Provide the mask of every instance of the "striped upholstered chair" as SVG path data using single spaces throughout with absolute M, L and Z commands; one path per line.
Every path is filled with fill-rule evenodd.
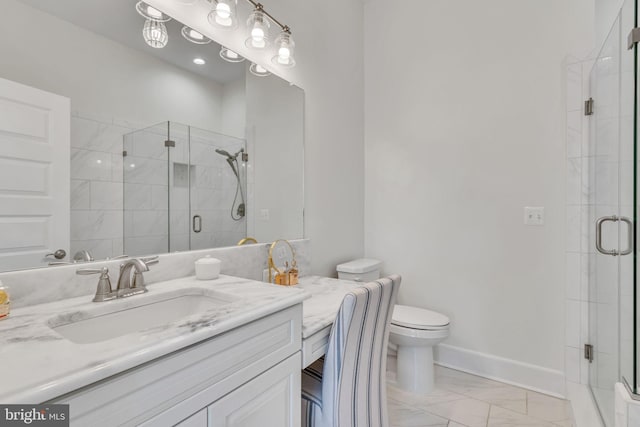
M 318 360 L 302 372 L 302 427 L 389 427 L 386 394 L 386 354 L 390 323 L 397 293 L 401 280 L 400 276 L 395 275 L 372 282 L 355 289 L 345 296 L 331 331 L 328 350 L 323 360 Z

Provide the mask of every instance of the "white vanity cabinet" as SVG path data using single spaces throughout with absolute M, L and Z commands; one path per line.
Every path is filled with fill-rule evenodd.
M 71 426 L 115 426 L 120 425 L 154 427 L 178 425 L 182 427 L 228 426 L 241 427 L 294 427 L 300 425 L 300 385 L 302 304 L 296 305 L 238 327 L 192 346 L 164 356 L 53 400 L 52 403 L 70 403 Z

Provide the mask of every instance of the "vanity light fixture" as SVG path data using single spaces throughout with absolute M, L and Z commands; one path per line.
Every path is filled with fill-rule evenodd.
M 245 58 L 241 56 L 234 51 L 223 46 L 222 45 L 219 54 L 221 58 L 228 62 L 236 63 L 241 62 L 245 60 Z
M 187 26 L 183 26 L 181 33 L 184 38 L 189 41 L 196 44 L 207 44 L 211 43 L 211 39 L 208 38 L 197 31 Z
M 146 43 L 150 46 L 154 48 L 164 48 L 168 41 L 168 33 L 165 25 L 163 22 L 147 19 L 145 22 L 143 29 L 143 37 Z
M 263 77 L 268 76 L 271 74 L 267 69 L 260 65 L 255 63 L 252 63 L 250 67 L 250 73 L 254 75 L 259 77 Z
M 206 61 L 202 58 L 201 58 L 198 57 L 193 59 L 193 63 L 197 65 L 202 65 L 206 64 Z
M 261 4 L 257 4 L 254 10 L 247 21 L 247 27 L 250 31 L 249 36 L 244 43 L 248 48 L 255 49 L 263 49 L 267 47 L 269 43 L 269 33 L 270 23 L 266 17 Z
M 171 17 L 163 13 L 157 9 L 149 5 L 142 1 L 139 1 L 136 5 L 136 9 L 139 14 L 145 18 L 149 20 L 160 22 L 167 22 L 171 20 Z
M 210 13 L 208 15 L 208 21 L 215 27 L 223 29 L 233 29 L 237 27 L 237 14 L 236 10 L 237 0 L 209 0 L 212 6 Z

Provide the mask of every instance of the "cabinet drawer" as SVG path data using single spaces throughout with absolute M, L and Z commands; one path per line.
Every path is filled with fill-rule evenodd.
M 301 419 L 300 391 L 301 373 L 300 367 L 301 361 L 300 352 L 237 389 L 208 407 L 209 427 L 265 427 L 269 426 L 288 427 L 300 427 Z
M 292 307 L 145 364 L 56 399 L 52 402 L 70 404 L 71 425 L 107 426 L 144 424 L 149 426 L 174 425 L 298 351 L 301 346 L 301 304 Z M 163 416 L 154 424 L 152 418 L 159 414 Z

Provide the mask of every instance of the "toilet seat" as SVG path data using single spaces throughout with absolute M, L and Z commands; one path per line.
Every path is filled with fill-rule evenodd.
M 448 317 L 439 313 L 430 310 L 414 307 L 396 304 L 393 312 L 391 324 L 399 327 L 419 330 L 432 331 L 448 329 L 450 321 Z

